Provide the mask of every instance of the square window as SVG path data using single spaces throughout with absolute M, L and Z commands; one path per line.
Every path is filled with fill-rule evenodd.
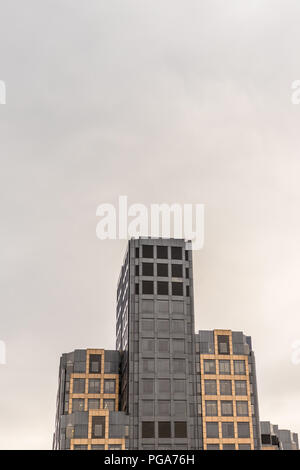
M 183 283 L 181 282 L 172 282 L 172 295 L 175 296 L 183 296 Z
M 167 373 L 167 375 L 170 371 L 170 363 L 169 359 L 161 359 L 161 358 L 157 360 L 157 366 L 158 372 L 165 373 Z
M 169 334 L 169 320 L 161 319 L 159 319 L 158 322 L 158 332 L 166 333 L 168 332 Z
M 171 436 L 171 423 L 169 422 L 158 422 L 158 437 L 161 438 L 170 438 Z
M 154 321 L 151 319 L 143 319 L 142 322 L 142 331 L 145 332 L 151 332 L 151 334 L 154 330 Z
M 183 320 L 172 320 L 172 331 L 175 333 L 184 333 L 185 331 L 185 321 Z
M 187 426 L 186 422 L 182 422 L 178 421 L 180 422 L 174 422 L 174 437 L 177 438 L 187 438 Z
M 158 244 L 157 249 L 157 258 L 162 259 L 168 259 L 168 247 L 166 246 L 159 246 Z
M 168 313 L 169 311 L 169 302 L 166 300 L 158 300 L 157 303 L 158 312 L 161 313 Z
M 142 384 L 142 389 L 144 394 L 153 394 L 154 392 L 154 380 L 152 379 L 143 379 Z
M 181 278 L 183 277 L 183 269 L 182 264 L 172 264 L 172 277 Z
M 243 396 L 247 395 L 247 382 L 242 380 L 239 380 L 235 381 L 235 394 L 238 396 Z
M 142 402 L 142 415 L 145 416 L 154 416 L 154 401 L 152 400 L 146 400 Z
M 234 363 L 234 371 L 236 375 L 244 375 L 246 374 L 245 361 L 243 360 L 235 360 Z
M 153 276 L 153 263 L 142 263 L 142 275 L 145 276 Z
M 185 373 L 186 371 L 186 363 L 185 359 L 173 359 L 173 369 L 174 373 Z
M 221 401 L 221 415 L 224 416 L 233 416 L 233 402 L 231 401 Z
M 105 379 L 104 382 L 104 393 L 112 394 L 116 392 L 116 381 L 112 379 Z
M 232 384 L 230 380 L 220 380 L 220 394 L 223 395 L 232 395 Z
M 158 351 L 164 353 L 168 353 L 169 351 L 169 340 L 167 339 L 158 339 Z
M 168 277 L 168 264 L 164 263 L 165 264 L 159 263 L 157 263 L 157 276 L 160 277 Z
M 185 393 L 185 386 L 186 388 L 185 380 L 179 379 L 175 379 L 173 383 L 174 385 L 174 393 Z
M 158 414 L 161 416 L 170 416 L 171 412 L 170 407 L 170 401 L 164 400 L 165 401 L 159 400 L 158 403 Z
M 207 422 L 206 425 L 206 430 L 207 438 L 219 438 L 219 427 L 217 422 Z
M 172 303 L 172 307 L 173 313 L 183 314 L 184 312 L 184 305 L 183 301 L 177 301 L 173 300 Z
M 145 258 L 153 258 L 153 245 L 143 245 L 142 248 L 142 257 Z
M 183 353 L 184 355 L 185 351 L 185 341 L 182 339 L 173 339 L 173 352 Z
M 89 410 L 94 409 L 100 409 L 100 399 L 88 399 L 88 408 Z
M 102 373 L 101 372 L 101 355 L 91 354 L 90 353 L 89 360 L 89 373 L 96 374 Z
M 155 344 L 153 339 L 143 339 L 142 342 L 142 348 L 143 352 L 149 352 L 154 353 L 155 349 Z
M 187 401 L 174 401 L 174 406 L 175 416 L 185 416 L 187 415 L 186 402 Z
M 171 247 L 171 257 L 172 259 L 181 260 L 182 258 L 182 248 L 180 247 Z
M 73 398 L 72 401 L 72 412 L 75 412 L 84 411 L 84 399 L 78 398 Z
M 225 438 L 234 438 L 234 423 L 232 422 L 223 422 L 222 425 L 222 437 Z
M 251 450 L 251 445 L 249 444 L 239 444 L 239 450 Z
M 154 438 L 155 436 L 155 431 L 154 422 L 142 422 L 142 438 Z
M 205 402 L 205 406 L 206 416 L 218 416 L 217 401 L 214 401 L 208 400 L 206 401 Z
M 208 395 L 217 395 L 217 387 L 216 380 L 205 380 L 205 394 Z
M 154 305 L 153 300 L 143 300 L 142 305 L 142 312 L 145 313 L 153 313 L 154 311 Z
M 229 348 L 229 336 L 227 335 L 219 335 L 217 336 L 218 344 L 218 348 L 219 354 L 228 354 L 230 353 Z
M 103 399 L 103 409 L 108 409 L 110 411 L 115 411 L 115 399 Z
M 79 378 L 74 378 L 73 381 L 73 393 L 85 393 L 85 379 Z
M 250 430 L 249 423 L 247 422 L 238 422 L 238 437 L 241 438 L 249 438 L 250 436 Z
M 168 295 L 168 282 L 162 281 L 158 281 L 157 284 L 157 295 Z
M 142 281 L 142 293 L 146 295 L 153 295 L 154 291 L 154 285 L 153 281 Z
M 88 389 L 88 393 L 92 393 L 95 394 L 100 393 L 100 379 L 89 379 Z
M 158 392 L 161 393 L 170 393 L 171 389 L 170 388 L 170 380 L 168 379 L 159 379 L 158 382 Z
M 249 415 L 248 402 L 246 401 L 236 401 L 236 406 L 237 416 L 247 416 Z
M 230 361 L 228 360 L 220 360 L 219 363 L 219 373 L 222 375 L 230 375 L 231 373 Z
M 204 373 L 207 374 L 216 374 L 216 364 L 215 360 L 205 359 L 204 362 Z
M 155 366 L 154 359 L 143 359 L 143 372 L 150 373 L 154 372 L 155 368 Z
M 235 444 L 223 444 L 223 450 L 235 450 Z

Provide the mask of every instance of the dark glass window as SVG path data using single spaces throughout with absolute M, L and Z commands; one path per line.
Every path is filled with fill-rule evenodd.
M 154 422 L 142 422 L 142 438 L 154 438 L 155 436 L 155 431 Z
M 105 417 L 103 416 L 92 416 L 92 438 L 104 438 L 105 436 Z
M 135 265 L 135 275 L 138 276 L 139 276 L 139 265 Z
M 181 282 L 172 282 L 172 295 L 177 296 L 183 296 L 183 283 Z
M 139 258 L 139 249 L 137 246 L 135 249 L 135 257 L 138 258 Z
M 223 422 L 222 425 L 222 437 L 225 438 L 234 438 L 234 423 L 232 422 Z
M 153 281 L 142 281 L 142 293 L 148 295 L 153 295 L 154 291 L 154 285 Z
M 207 438 L 219 438 L 219 427 L 217 422 L 207 422 L 206 424 L 206 428 Z
M 139 285 L 137 282 L 135 285 L 135 294 L 138 295 L 139 295 Z
M 227 401 L 221 401 L 221 415 L 224 416 L 233 416 L 233 402 L 231 401 Z
M 162 259 L 167 259 L 168 257 L 168 247 L 166 246 L 157 246 L 157 258 Z
M 171 250 L 171 257 L 172 259 L 181 260 L 182 258 L 182 248 L 180 247 L 172 247 Z
M 183 277 L 182 272 L 182 264 L 172 264 L 172 277 L 182 278 Z
M 232 384 L 230 380 L 220 380 L 220 394 L 223 395 L 232 395 Z
M 157 263 L 157 276 L 162 277 L 168 277 L 168 264 Z
M 185 276 L 188 280 L 189 276 L 189 268 L 185 268 Z
M 101 373 L 101 355 L 91 354 L 90 353 L 89 360 L 89 372 L 92 373 Z
M 111 393 L 109 394 L 115 393 L 116 389 L 116 381 L 113 379 L 105 379 L 104 382 L 104 393 Z
M 158 437 L 161 438 L 170 438 L 171 436 L 171 423 L 169 422 L 158 422 Z
M 190 296 L 190 292 L 188 284 L 186 287 L 186 296 L 189 297 Z
M 142 248 L 142 257 L 145 258 L 153 258 L 153 246 L 151 245 L 143 245 Z
M 73 381 L 73 393 L 85 393 L 85 379 L 79 378 L 74 378 Z
M 206 416 L 218 416 L 217 401 L 213 400 L 215 401 L 210 400 L 206 400 L 205 403 Z
M 88 390 L 89 393 L 95 393 L 93 394 L 100 393 L 100 379 L 89 379 Z
M 160 295 L 168 295 L 168 282 L 162 281 L 158 281 L 157 284 L 157 294 Z
M 208 395 L 217 395 L 217 387 L 216 380 L 205 380 L 205 394 Z
M 227 335 L 219 335 L 217 336 L 218 344 L 218 348 L 219 354 L 228 354 L 230 353 L 229 348 L 229 336 Z
M 178 421 L 180 422 L 174 422 L 174 437 L 177 438 L 187 438 L 187 426 L 186 422 L 182 422 Z
M 142 275 L 145 276 L 153 276 L 153 267 L 154 267 L 153 263 L 142 263 Z
M 238 437 L 241 438 L 249 438 L 250 436 L 250 430 L 249 423 L 247 422 L 238 422 Z
M 235 394 L 239 396 L 243 396 L 247 395 L 247 385 L 246 381 L 241 381 L 237 380 L 236 382 L 235 380 Z
M 215 360 L 205 359 L 204 362 L 204 373 L 207 374 L 216 374 L 216 365 Z

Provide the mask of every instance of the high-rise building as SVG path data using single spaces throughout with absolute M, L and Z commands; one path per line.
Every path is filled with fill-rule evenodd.
M 289 430 L 282 430 L 278 428 L 278 425 L 274 425 L 267 421 L 263 421 L 260 423 L 261 427 L 261 436 L 262 450 L 299 450 L 298 435 L 297 433 L 293 433 Z
M 255 450 L 260 449 L 260 437 L 259 416 L 255 365 L 255 360 L 250 337 L 244 336 L 242 332 L 236 332 L 228 330 L 215 330 L 213 331 L 200 331 L 196 336 L 196 359 L 197 381 L 197 394 L 199 403 L 200 427 L 200 447 L 206 450 Z
M 102 349 L 89 349 L 85 350 L 77 350 L 67 354 L 63 354 L 60 360 L 56 423 L 53 441 L 53 450 L 96 450 L 123 449 L 127 448 L 128 424 L 128 416 L 124 413 L 119 411 L 119 369 L 120 359 L 118 351 L 106 351 Z
M 121 409 L 129 414 L 129 449 L 197 449 L 199 444 L 196 410 L 195 344 L 194 325 L 193 274 L 191 245 L 183 240 L 141 238 L 128 241 L 128 248 L 121 271 L 117 290 L 116 347 L 122 355 L 121 384 Z

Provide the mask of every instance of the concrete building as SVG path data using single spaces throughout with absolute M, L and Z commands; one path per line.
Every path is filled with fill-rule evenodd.
M 200 418 L 199 422 L 200 431 L 200 448 L 207 450 L 260 450 L 260 429 L 255 364 L 255 360 L 250 337 L 245 335 L 241 332 L 233 332 L 229 330 L 215 330 L 213 331 L 200 331 L 196 336 L 196 359 L 198 411 Z
M 260 423 L 261 427 L 261 434 L 262 450 L 299 450 L 298 435 L 299 434 L 293 433 L 289 430 L 282 430 L 278 428 L 278 425 L 274 425 L 267 421 L 263 421 Z
M 120 357 L 118 351 L 106 351 L 102 349 L 89 349 L 85 350 L 77 350 L 67 354 L 63 354 L 60 360 L 59 377 L 59 384 L 57 398 L 57 409 L 53 448 L 55 450 L 96 450 L 125 449 L 128 444 L 127 440 L 128 432 L 128 416 L 124 413 L 119 411 L 119 371 Z

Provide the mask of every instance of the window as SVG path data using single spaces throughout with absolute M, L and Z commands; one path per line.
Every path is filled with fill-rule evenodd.
M 187 426 L 186 422 L 175 422 L 174 425 L 174 437 L 177 438 L 187 438 Z
M 172 331 L 175 333 L 184 333 L 185 331 L 185 324 L 184 320 L 172 320 Z
M 74 378 L 73 381 L 73 393 L 85 393 L 85 379 L 79 378 Z
M 75 444 L 74 446 L 74 450 L 88 450 L 88 446 L 85 444 Z
M 153 263 L 142 263 L 142 275 L 145 276 L 153 276 Z
M 100 393 L 100 379 L 89 379 L 88 388 L 88 392 L 96 394 L 96 393 Z
M 189 254 L 188 250 L 185 250 L 185 260 L 188 261 L 189 259 Z
M 68 424 L 66 428 L 66 439 L 72 439 L 74 436 L 74 426 L 70 424 Z
M 158 342 L 158 351 L 161 352 L 165 353 L 169 352 L 169 340 L 167 339 L 159 339 Z
M 217 422 L 207 422 L 206 424 L 206 428 L 207 438 L 219 438 L 219 427 Z
M 185 393 L 185 380 L 179 379 L 175 379 L 173 383 L 174 385 L 174 393 Z
M 158 281 L 157 284 L 157 294 L 160 295 L 168 295 L 168 282 L 162 281 Z
M 151 245 L 143 245 L 142 248 L 142 257 L 145 258 L 153 258 L 153 246 Z
M 222 437 L 225 438 L 234 438 L 234 423 L 232 422 L 223 422 L 222 425 Z
M 241 438 L 249 438 L 250 436 L 250 430 L 249 423 L 247 422 L 238 422 L 238 437 Z
M 154 283 L 151 281 L 142 281 L 142 293 L 146 295 L 152 295 L 154 292 Z
M 188 280 L 189 276 L 189 268 L 185 268 L 185 276 Z
M 157 276 L 160 277 L 168 277 L 168 264 L 157 263 Z
M 245 375 L 246 371 L 245 366 L 245 361 L 243 360 L 235 360 L 234 363 L 234 371 L 236 375 Z
M 135 249 L 135 257 L 138 258 L 139 258 L 139 249 L 137 246 Z
M 251 445 L 249 444 L 239 444 L 239 450 L 251 450 Z
M 173 359 L 173 369 L 174 373 L 182 373 L 186 372 L 186 363 L 185 359 Z
M 217 401 L 214 401 L 209 400 L 205 401 L 205 406 L 206 416 L 218 416 L 217 403 Z
M 145 313 L 153 313 L 154 309 L 154 305 L 152 300 L 143 300 L 142 305 L 142 312 Z
M 148 394 L 153 394 L 154 392 L 154 380 L 152 379 L 144 379 L 142 382 L 142 387 L 143 393 Z
M 154 422 L 142 422 L 142 438 L 153 438 L 155 437 L 155 433 Z
M 248 402 L 246 401 L 238 401 L 237 400 L 236 405 L 237 416 L 248 416 L 249 414 L 248 406 Z
M 115 393 L 116 389 L 116 384 L 115 380 L 111 379 L 105 379 L 104 382 L 104 393 L 108 393 L 111 394 Z
M 158 422 L 158 437 L 161 438 L 170 438 L 171 436 L 171 423 L 169 422 Z
M 89 410 L 94 409 L 100 409 L 100 399 L 88 399 L 88 408 Z
M 182 264 L 172 264 L 172 277 L 182 278 L 183 277 L 183 273 Z
M 163 359 L 161 358 L 157 360 L 157 366 L 158 372 L 169 373 L 170 371 L 170 363 L 169 359 Z
M 180 247 L 171 247 L 171 257 L 172 259 L 181 260 L 182 258 L 182 248 Z
M 235 450 L 235 444 L 223 444 L 223 450 Z
M 219 450 L 219 445 L 217 444 L 207 444 L 207 450 Z
M 108 445 L 108 450 L 122 450 L 122 446 L 119 444 L 112 444 Z
M 183 283 L 181 282 L 172 282 L 172 295 L 177 296 L 183 296 Z
M 223 395 L 232 395 L 232 384 L 230 380 L 220 380 L 220 394 Z
M 235 394 L 241 396 L 247 395 L 247 385 L 246 381 L 241 381 L 237 380 L 239 381 L 235 381 Z
M 162 332 L 164 333 L 169 332 L 169 320 L 161 319 L 159 319 L 158 322 L 158 332 Z
M 205 380 L 205 394 L 208 395 L 217 395 L 217 387 L 216 380 Z
M 162 416 L 170 416 L 171 412 L 170 407 L 170 401 L 165 400 L 163 401 L 158 401 L 158 414 Z
M 72 412 L 84 411 L 84 399 L 78 398 L 73 398 L 72 401 Z
M 143 339 L 142 342 L 142 348 L 143 352 L 154 352 L 155 348 L 155 345 L 154 340 L 150 339 Z
M 139 265 L 135 265 L 135 276 L 139 276 Z
M 139 285 L 137 282 L 135 285 L 135 294 L 138 295 L 139 295 Z
M 89 360 L 89 372 L 98 374 L 101 373 L 101 355 L 91 354 L 90 353 Z
M 153 416 L 154 414 L 154 401 L 152 400 L 142 401 L 142 415 L 147 416 Z
M 186 289 L 186 296 L 189 297 L 190 295 L 189 287 L 187 284 Z
M 228 354 L 230 353 L 229 348 L 229 336 L 227 335 L 219 335 L 217 336 L 218 344 L 218 348 L 219 354 Z
M 184 401 L 175 401 L 174 404 L 175 416 L 186 416 L 187 412 L 186 406 L 186 402 Z
M 162 259 L 168 259 L 168 247 L 166 246 L 157 246 L 157 258 Z
M 216 365 L 215 360 L 205 359 L 204 362 L 204 373 L 207 374 L 216 374 Z
M 233 416 L 233 402 L 231 401 L 221 401 L 221 415 L 224 416 Z
M 74 432 L 74 438 L 79 438 L 79 439 L 83 438 L 87 438 L 88 436 L 88 425 L 77 424 L 75 427 Z
M 92 438 L 104 438 L 105 436 L 105 417 L 103 416 L 92 416 Z
M 173 301 L 172 304 L 173 309 L 173 313 L 178 313 L 183 314 L 184 312 L 184 305 L 183 301 L 179 300 L 180 301 Z
M 105 449 L 105 445 L 103 444 L 92 444 L 91 446 L 91 450 L 103 450 Z
M 227 375 L 231 374 L 230 360 L 220 360 L 219 363 L 219 373 L 223 375 Z
M 170 380 L 168 379 L 159 379 L 158 382 L 158 392 L 161 393 L 170 393 Z
M 113 399 L 103 399 L 103 409 L 108 409 L 110 411 L 115 411 L 115 400 Z
M 154 330 L 154 321 L 150 319 L 143 319 L 142 322 L 142 328 L 143 332 L 151 332 L 151 334 Z
M 155 368 L 154 359 L 143 359 L 143 371 L 146 372 L 154 372 Z
M 159 313 L 168 313 L 169 311 L 169 302 L 166 300 L 161 300 L 157 301 L 157 309 Z
M 184 353 L 185 351 L 185 341 L 180 339 L 173 339 L 173 352 Z

